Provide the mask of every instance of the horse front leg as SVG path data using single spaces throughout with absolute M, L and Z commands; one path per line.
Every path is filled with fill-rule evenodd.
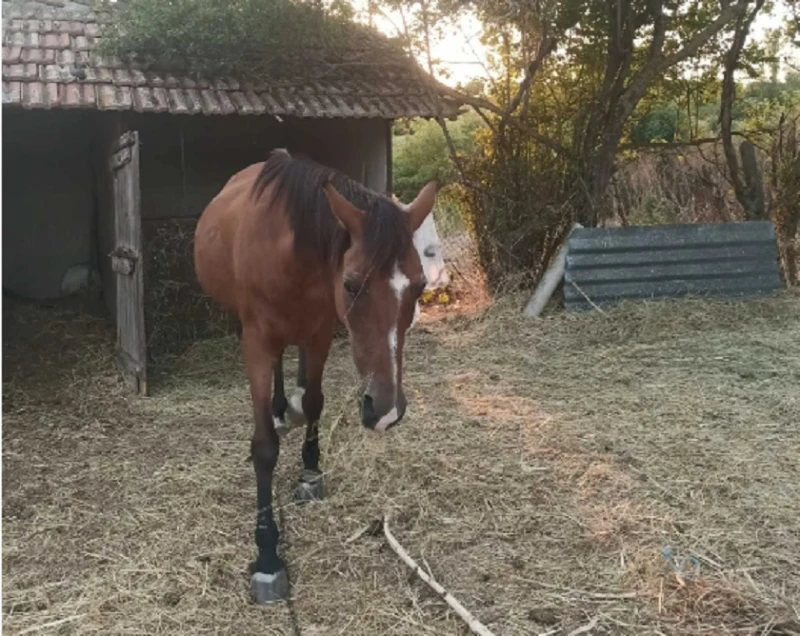
M 256 603 L 263 604 L 279 601 L 288 597 L 289 589 L 285 565 L 277 553 L 279 534 L 273 511 L 272 500 L 272 482 L 279 455 L 279 436 L 275 427 L 271 397 L 273 371 L 279 354 L 271 350 L 265 337 L 256 326 L 244 325 L 243 332 L 244 351 L 254 413 L 254 429 L 251 441 L 251 454 L 255 470 L 257 493 L 257 512 L 255 538 L 258 554 L 256 560 L 250 565 L 252 594 Z
M 333 330 L 325 328 L 306 347 L 301 349 L 301 360 L 304 359 L 305 383 L 305 390 L 302 396 L 302 411 L 307 423 L 304 443 L 302 449 L 304 469 L 295 492 L 295 499 L 300 502 L 318 500 L 324 498 L 324 481 L 319 466 L 320 455 L 319 438 L 319 421 L 324 405 L 324 396 L 322 390 L 322 375 L 332 342 Z

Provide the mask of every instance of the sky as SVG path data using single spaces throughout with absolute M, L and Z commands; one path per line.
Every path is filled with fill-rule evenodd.
M 476 18 L 464 18 L 439 41 L 432 42 L 432 56 L 442 61 L 442 65 L 450 74 L 449 78 L 438 77 L 448 85 L 466 82 L 475 77 L 486 76 L 483 66 L 486 60 L 486 51 L 479 41 L 481 26 Z M 760 38 L 766 30 L 780 25 L 783 18 L 789 15 L 788 0 L 784 0 L 777 8 L 774 15 L 759 14 L 753 26 L 753 37 Z M 401 25 L 402 21 L 398 12 L 388 12 L 390 20 L 377 15 L 374 19 L 374 26 L 388 35 L 398 35 L 397 25 Z M 795 66 L 800 66 L 800 52 L 797 47 L 790 45 L 781 53 L 791 58 Z M 358 10 L 366 10 L 367 0 L 353 0 L 353 5 Z M 420 60 L 424 67 L 428 63 L 424 60 Z

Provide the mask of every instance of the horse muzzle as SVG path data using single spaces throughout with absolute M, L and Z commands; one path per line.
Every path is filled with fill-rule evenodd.
M 366 428 L 379 432 L 384 432 L 396 425 L 401 421 L 405 413 L 406 407 L 406 400 L 402 398 L 394 405 L 387 410 L 376 410 L 375 402 L 371 396 L 365 394 L 362 399 L 361 410 L 362 425 Z

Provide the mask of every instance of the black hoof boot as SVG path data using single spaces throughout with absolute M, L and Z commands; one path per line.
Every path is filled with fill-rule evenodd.
M 311 501 L 317 501 L 323 499 L 325 494 L 324 487 L 324 479 L 322 473 L 309 470 L 304 470 L 297 486 L 294 492 L 294 498 L 297 503 L 305 503 Z
M 283 601 L 289 598 L 289 585 L 287 573 L 285 568 L 271 574 L 260 572 L 253 573 L 251 577 L 251 594 L 254 602 L 259 605 L 269 604 Z
M 260 605 L 278 602 L 288 599 L 289 593 L 289 583 L 285 565 L 279 557 L 276 556 L 270 559 L 260 558 L 249 565 L 249 571 L 251 575 L 251 594 L 255 603 Z

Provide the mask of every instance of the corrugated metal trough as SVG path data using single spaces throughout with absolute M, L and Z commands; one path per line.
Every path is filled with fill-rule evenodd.
M 696 295 L 719 296 L 747 296 L 774 293 L 782 288 L 775 228 L 771 221 L 614 228 L 576 228 L 569 236 L 564 289 L 566 310 L 572 311 L 610 304 L 623 299 L 639 299 Z

